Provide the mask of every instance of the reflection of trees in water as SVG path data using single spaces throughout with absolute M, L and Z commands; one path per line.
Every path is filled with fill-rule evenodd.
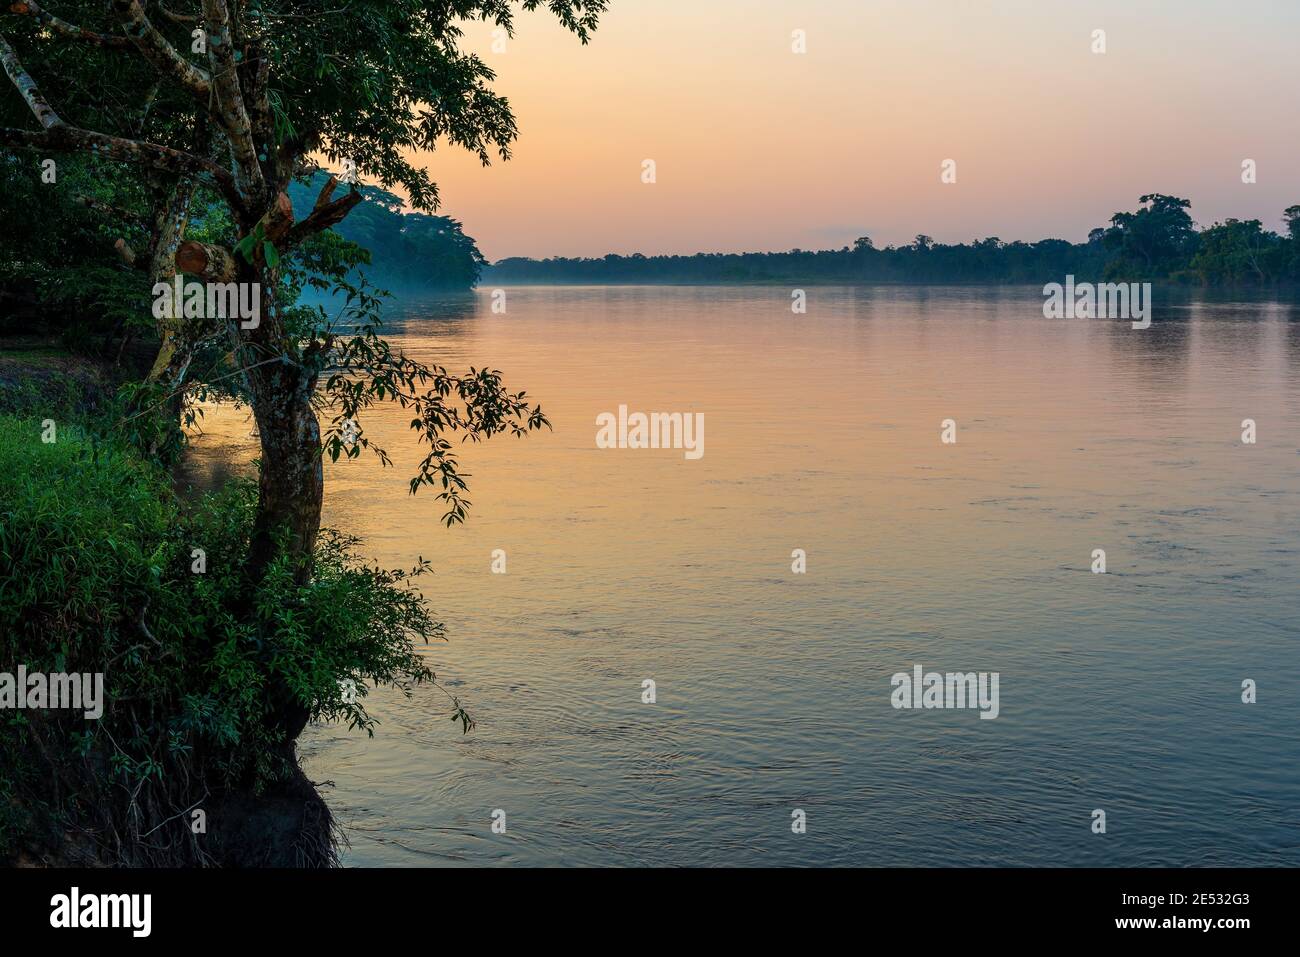
M 473 331 L 475 317 L 490 314 L 490 304 L 482 291 L 440 291 L 435 293 L 425 289 L 410 291 L 388 287 L 384 290 L 389 293 L 379 310 L 382 325 L 378 329 L 380 336 L 389 337 L 418 333 L 435 339 L 468 337 Z M 346 312 L 346 304 L 343 296 L 327 297 L 313 296 L 302 299 L 303 304 L 314 308 L 319 306 L 329 318 L 339 324 L 340 328 L 350 328 L 341 318 Z
M 218 425 L 210 410 L 206 430 L 204 420 L 199 420 L 199 431 L 190 434 L 191 445 L 172 469 L 174 487 L 185 500 L 193 500 L 206 493 L 213 492 L 236 478 L 256 478 L 257 473 L 252 461 L 257 454 L 256 425 L 247 407 L 231 413 L 226 405 L 229 421 Z M 382 310 L 382 335 L 420 334 L 436 338 L 459 339 L 471 335 L 475 318 L 490 309 L 482 294 L 470 290 L 411 294 L 389 289 L 391 295 Z M 333 317 L 343 310 L 343 298 L 308 297 L 303 302 L 323 307 L 327 316 Z
M 1146 329 L 1133 329 L 1130 319 L 1093 319 L 1077 320 L 1098 324 L 1105 330 L 1105 338 L 1114 364 L 1130 375 L 1138 388 L 1146 387 L 1158 391 L 1184 384 L 1194 335 L 1193 326 L 1201 317 L 1198 313 L 1199 305 L 1181 297 L 1182 301 L 1172 302 L 1158 289 L 1153 289 L 1150 307 L 1151 326 Z
M 183 500 L 191 501 L 205 494 L 216 491 L 235 478 L 248 476 L 252 470 L 249 464 L 239 466 L 227 456 L 210 454 L 199 456 L 187 454 L 173 467 L 172 474 L 174 486 Z
M 1126 320 L 1084 320 L 1102 325 L 1113 361 L 1139 385 L 1157 391 L 1184 384 L 1194 354 L 1204 361 L 1225 365 L 1233 374 L 1248 378 L 1266 371 L 1280 336 L 1288 366 L 1300 366 L 1300 301 L 1243 297 L 1238 293 L 1191 290 L 1157 286 L 1153 291 L 1152 326 L 1147 330 L 1134 330 Z
M 480 295 L 472 291 L 465 291 L 413 296 L 404 296 L 397 292 L 383 310 L 384 328 L 390 330 L 409 331 L 413 323 L 431 323 L 441 326 L 463 326 L 478 314 L 480 307 Z
M 217 491 L 233 480 L 241 478 L 256 479 L 257 473 L 253 460 L 257 454 L 258 445 L 251 413 L 245 408 L 238 411 L 225 413 L 230 421 L 222 427 L 214 420 L 210 431 L 192 432 L 189 437 L 190 444 L 171 470 L 173 486 L 182 499 L 191 502 L 204 494 Z M 208 415 L 212 417 L 213 409 L 209 406 Z
M 1285 323 L 1283 336 L 1286 354 L 1292 371 L 1300 371 L 1300 303 L 1286 303 L 1285 305 L 1279 304 L 1279 318 Z

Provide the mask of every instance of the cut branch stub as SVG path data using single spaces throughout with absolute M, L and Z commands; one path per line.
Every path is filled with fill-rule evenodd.
M 319 201 L 309 216 L 295 225 L 288 232 L 282 245 L 283 250 L 291 249 L 309 237 L 331 227 L 344 219 L 355 205 L 361 202 L 363 198 L 361 193 L 355 191 L 339 199 L 328 201 L 321 205 Z M 332 188 L 328 183 L 326 187 L 332 194 Z
M 114 244 L 114 248 L 121 260 L 128 266 L 134 268 L 139 268 L 138 260 L 134 251 L 124 238 L 118 238 Z
M 328 205 L 339 182 L 337 176 L 331 175 L 323 186 L 319 193 L 314 205 L 314 210 L 319 210 Z
M 198 277 L 207 282 L 233 282 L 237 276 L 238 266 L 233 256 L 221 246 L 194 241 L 187 241 L 180 244 L 175 257 L 177 271 Z

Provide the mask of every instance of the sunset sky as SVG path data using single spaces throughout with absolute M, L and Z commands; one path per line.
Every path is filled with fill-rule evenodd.
M 423 157 L 443 192 L 443 212 L 461 220 L 488 257 L 836 248 L 866 233 L 879 245 L 908 242 L 919 231 L 951 243 L 995 234 L 1004 240 L 1056 237 L 1077 240 L 1149 191 L 1189 197 L 1198 224 L 1236 215 L 1277 228 L 1282 209 L 1300 200 L 1300 95 L 1294 46 L 1300 31 L 1300 3 L 1295 0 L 1088 0 L 614 0 L 591 44 L 584 48 L 545 14 L 521 15 L 505 53 L 493 53 L 491 24 L 469 24 L 465 43 L 498 70 L 497 90 L 511 100 L 522 132 L 512 161 L 483 169 L 473 157 L 448 149 Z M 1258 183 L 1242 184 L 1240 166 L 1247 157 L 1258 163 Z M 957 160 L 957 184 L 940 183 L 940 163 Z M 641 183 L 642 160 L 656 160 L 657 183 Z M 1093 29 L 1106 30 L 1107 53 L 1091 53 Z M 806 30 L 807 54 L 790 51 L 794 29 Z

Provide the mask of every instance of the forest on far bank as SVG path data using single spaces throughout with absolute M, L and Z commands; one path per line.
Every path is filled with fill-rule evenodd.
M 867 235 L 840 249 L 681 255 L 608 255 L 598 258 L 505 258 L 484 269 L 484 281 L 528 283 L 711 283 L 715 282 L 864 283 L 1048 283 L 1072 274 L 1081 280 L 1167 281 L 1209 287 L 1272 286 L 1300 284 L 1300 205 L 1289 206 L 1282 214 L 1282 232 L 1268 230 L 1260 220 L 1229 219 L 1198 230 L 1190 214 L 1190 201 L 1161 193 L 1141 196 L 1138 210 L 1115 213 L 1107 227 L 1093 229 L 1084 243 L 1055 239 L 1003 242 L 997 236 L 960 244 L 940 244 L 922 233 L 908 245 L 877 247 Z
M 364 268 L 368 278 L 377 285 L 399 289 L 414 287 L 467 291 L 476 284 L 486 261 L 473 239 L 465 234 L 461 223 L 452 217 L 405 211 L 405 203 L 396 195 L 376 186 L 359 186 L 363 201 L 356 206 L 348 217 L 333 227 L 343 239 L 356 244 L 370 253 L 371 265 Z M 295 209 L 308 210 L 329 177 L 325 171 L 317 171 L 311 178 L 289 184 L 288 193 Z

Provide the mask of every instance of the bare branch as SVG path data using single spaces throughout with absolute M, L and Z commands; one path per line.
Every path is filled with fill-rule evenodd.
M 159 3 L 159 8 L 163 15 L 171 22 L 184 25 L 197 23 L 199 20 L 199 16 L 177 14 L 170 11 L 161 3 Z
M 218 121 L 226 133 L 237 168 L 244 182 L 245 191 L 254 198 L 260 197 L 264 191 L 264 180 L 252 135 L 252 126 L 244 100 L 239 79 L 232 35 L 229 10 L 224 0 L 201 0 L 207 35 L 207 47 L 212 70 L 212 84 L 216 94 Z
M 109 204 L 85 195 L 78 195 L 73 197 L 73 202 L 77 204 L 147 229 L 149 225 L 146 219 L 137 213 Z
M 293 226 L 288 232 L 280 248 L 283 253 L 311 236 L 328 228 L 343 220 L 363 198 L 361 193 L 354 190 L 341 199 L 328 201 L 328 195 L 332 193 L 336 179 L 332 176 L 320 193 L 327 199 L 323 204 L 319 196 L 314 210 L 303 220 Z
M 329 204 L 339 181 L 337 176 L 331 175 L 320 191 L 313 207 L 314 211 L 320 209 Z
M 63 121 L 41 94 L 34 81 L 26 72 L 13 49 L 4 38 L 0 35 L 0 63 L 16 88 L 23 97 L 43 128 L 47 130 L 64 125 Z
M 43 26 L 61 35 L 103 47 L 120 48 L 129 48 L 133 45 L 127 37 L 118 35 L 92 31 L 63 20 L 47 12 L 32 0 L 17 0 L 9 5 L 10 12 L 19 15 L 30 16 Z
M 137 126 L 136 133 L 138 135 L 142 134 L 145 125 L 161 88 L 161 80 L 157 80 L 151 87 L 146 95 L 145 100 Z
M 139 0 L 111 0 L 113 9 L 122 20 L 124 29 L 138 51 L 161 73 L 177 80 L 196 97 L 206 104 L 210 94 L 210 79 L 207 72 L 195 66 L 179 54 L 147 17 Z

